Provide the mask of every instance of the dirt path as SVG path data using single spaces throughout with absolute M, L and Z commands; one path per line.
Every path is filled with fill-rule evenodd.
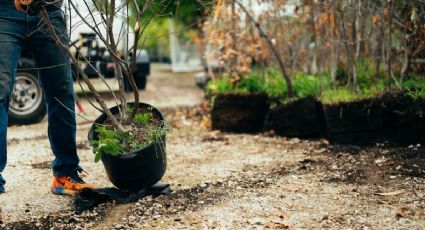
M 206 117 L 209 112 L 202 106 L 191 106 L 201 103 L 201 93 L 193 86 L 190 77 L 163 76 L 159 84 L 165 84 L 167 80 L 179 82 L 178 94 L 190 94 L 199 93 L 199 97 L 186 101 L 189 107 L 177 107 L 163 109 L 172 128 L 167 139 L 168 169 L 162 182 L 171 183 L 174 191 L 170 196 L 146 197 L 133 204 L 127 205 L 104 204 L 92 210 L 77 214 L 72 211 L 72 198 L 51 195 L 48 190 L 50 182 L 50 154 L 47 141 L 42 130 L 43 124 L 27 127 L 13 127 L 9 140 L 9 165 L 5 173 L 8 193 L 0 195 L 2 228 L 41 229 L 151 229 L 207 229 L 320 228 L 343 229 L 353 228 L 392 229 L 425 229 L 425 149 L 421 146 L 406 148 L 331 146 L 324 140 L 310 140 L 288 139 L 266 133 L 257 135 L 227 134 L 209 131 Z M 85 180 L 95 181 L 99 187 L 110 186 L 101 164 L 93 164 L 93 156 L 85 138 L 89 125 L 79 125 L 78 140 L 82 165 L 90 173 Z M 173 89 L 170 88 L 168 101 L 172 101 Z M 21 185 L 31 183 L 31 188 Z M 175 98 L 186 98 L 177 94 Z M 157 96 L 145 96 L 153 99 Z M 25 135 L 25 130 L 31 130 Z

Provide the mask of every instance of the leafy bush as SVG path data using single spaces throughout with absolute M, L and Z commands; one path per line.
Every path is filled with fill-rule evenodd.
M 226 76 L 222 76 L 219 80 L 209 82 L 207 86 L 207 91 L 210 93 L 266 93 L 269 97 L 273 106 L 281 104 L 288 100 L 287 89 L 286 83 L 278 69 L 274 68 L 268 68 L 264 70 L 260 69 L 255 69 L 248 75 L 238 82 L 234 84 Z M 330 89 L 331 85 L 331 79 L 329 74 L 322 73 L 322 74 L 311 75 L 303 73 L 299 73 L 295 75 L 293 82 L 295 97 L 299 98 L 309 96 L 319 96 L 322 90 Z
M 295 95 L 298 97 L 314 96 L 319 94 L 321 90 L 320 80 L 317 76 L 309 75 L 304 73 L 301 73 L 297 74 L 293 83 Z
M 412 97 L 414 99 L 421 99 L 425 98 L 425 82 L 412 79 L 408 79 L 410 80 L 405 81 L 401 84 L 401 88 L 407 91 L 408 95 Z
M 358 61 L 359 90 L 355 92 L 351 89 L 345 86 L 347 84 L 340 81 L 337 88 L 332 88 L 331 77 L 329 73 L 321 73 L 313 75 L 304 73 L 298 73 L 294 75 L 293 84 L 295 98 L 299 98 L 309 96 L 319 96 L 324 103 L 332 103 L 347 102 L 376 96 L 381 94 L 386 90 L 385 77 L 382 73 L 376 73 L 373 64 L 370 60 L 364 59 Z M 269 97 L 273 105 L 278 105 L 288 101 L 286 84 L 279 70 L 275 68 L 269 68 L 265 69 L 255 69 L 238 82 L 233 84 L 226 76 L 222 76 L 219 80 L 208 82 L 207 91 L 211 93 L 266 93 Z M 410 77 L 405 81 L 400 84 L 401 88 L 406 90 L 412 98 L 425 98 L 425 83 L 423 76 Z
M 364 58 L 360 58 L 357 62 L 357 71 L 359 87 L 362 89 L 370 88 L 374 83 L 374 77 L 376 77 L 376 72 L 372 61 Z
M 210 81 L 207 86 L 207 91 L 210 93 L 262 93 L 266 92 L 266 77 L 262 76 L 259 72 L 259 70 L 253 70 L 250 74 L 245 76 L 239 82 L 233 83 L 230 78 L 224 75 L 219 79 L 214 81 Z
M 95 162 L 98 162 L 101 158 L 103 154 L 108 154 L 114 156 L 118 156 L 124 153 L 131 153 L 146 147 L 155 141 L 158 141 L 167 131 L 167 125 L 164 121 L 160 121 L 153 118 L 153 112 L 146 112 L 135 115 L 130 131 L 126 131 L 124 132 L 119 130 L 113 129 L 109 126 L 97 125 L 95 131 L 98 135 L 98 140 L 94 140 L 90 143 L 94 146 Z M 132 108 L 129 107 L 127 112 L 132 113 Z
M 95 148 L 95 162 L 98 162 L 101 158 L 102 154 L 109 154 L 114 156 L 118 156 L 124 151 L 124 147 L 122 143 L 130 141 L 131 137 L 129 133 L 112 130 L 107 129 L 107 127 L 98 125 L 95 130 L 98 134 L 98 141 L 91 141 Z
M 377 72 L 375 64 L 373 60 L 368 58 L 359 58 L 356 65 L 357 69 L 358 87 L 361 89 L 367 89 L 373 87 L 380 86 L 384 87 L 386 79 L 384 74 L 381 72 Z M 336 80 L 335 85 L 342 87 L 346 86 L 348 81 L 349 75 L 347 71 L 352 71 L 347 69 L 347 67 L 340 63 L 337 68 L 336 75 Z
M 274 68 L 270 68 L 265 71 L 265 93 L 271 98 L 276 100 L 277 99 L 287 98 L 287 86 L 285 81 L 282 76 L 280 71 L 278 69 Z

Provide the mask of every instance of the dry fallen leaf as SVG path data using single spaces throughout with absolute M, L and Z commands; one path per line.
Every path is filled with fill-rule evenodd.
M 396 213 L 396 217 L 405 217 L 407 213 L 408 209 L 404 207 L 399 207 L 398 209 L 397 207 Z
M 200 126 L 205 129 L 210 129 L 212 126 L 212 122 L 210 118 L 206 116 L 205 115 L 202 119 L 201 124 Z
M 419 218 L 423 220 L 425 220 L 425 211 L 420 211 L 419 214 Z
M 265 229 L 266 228 L 277 229 L 286 229 L 290 227 L 288 225 L 284 223 L 279 223 L 270 221 L 264 224 Z
M 406 192 L 406 190 L 402 190 L 404 189 L 400 190 L 397 190 L 392 192 L 380 193 L 375 193 L 375 195 L 384 196 L 394 196 L 402 194 Z

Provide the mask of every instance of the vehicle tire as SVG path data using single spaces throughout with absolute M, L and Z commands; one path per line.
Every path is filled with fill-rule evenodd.
M 43 91 L 39 83 L 37 78 L 33 72 L 23 71 L 17 71 L 16 78 L 9 105 L 9 123 L 14 124 L 31 124 L 36 123 L 42 120 L 45 116 L 47 112 Z
M 144 90 L 146 87 L 147 80 L 147 76 L 143 75 L 139 76 L 138 75 L 134 75 L 134 79 L 138 90 Z M 124 82 L 124 86 L 125 92 L 131 92 L 132 90 L 131 86 L 127 77 L 125 75 Z
M 147 80 L 147 76 L 144 75 L 140 75 L 136 77 L 135 80 L 137 86 L 139 90 L 144 90 L 146 87 Z

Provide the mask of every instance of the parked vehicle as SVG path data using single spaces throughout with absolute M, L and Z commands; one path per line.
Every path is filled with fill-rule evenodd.
M 47 112 L 42 88 L 38 82 L 38 73 L 36 69 L 34 61 L 29 53 L 24 51 L 18 64 L 16 79 L 9 106 L 9 119 L 10 123 L 19 124 L 30 124 L 35 123 L 43 119 Z M 105 78 L 114 78 L 116 74 L 115 64 L 104 46 L 93 32 L 91 28 L 83 23 L 79 20 L 69 20 L 71 15 L 76 15 L 75 9 L 68 9 L 67 0 L 64 1 L 63 8 L 65 14 L 65 18 L 69 28 L 73 28 L 70 37 L 71 43 L 70 47 L 71 51 L 80 62 L 85 73 L 90 78 L 97 78 L 99 73 Z M 123 55 L 127 54 L 128 47 L 132 47 L 133 35 L 129 27 L 129 31 L 121 29 L 127 26 L 127 21 L 118 16 L 114 21 L 116 31 L 112 34 L 116 36 L 115 40 L 118 41 L 117 47 Z M 145 50 L 139 49 L 136 54 L 137 69 L 134 75 L 136 83 L 139 89 L 145 89 L 147 77 L 150 73 L 150 63 L 148 54 Z M 87 16 L 88 22 L 93 12 L 90 12 L 85 6 L 84 2 L 80 0 L 73 0 L 77 7 L 81 6 L 80 13 Z M 117 14 L 125 15 L 127 9 L 123 8 Z M 96 19 L 98 22 L 101 18 L 101 14 L 96 14 Z M 73 71 L 74 80 L 80 77 Z M 106 29 L 99 32 L 106 37 Z M 126 80 L 127 90 L 130 90 L 128 80 Z M 127 36 L 129 39 L 119 39 Z M 132 54 L 127 55 L 132 58 Z
M 43 91 L 41 86 L 38 81 L 38 73 L 34 61 L 29 53 L 24 51 L 21 55 L 21 58 L 18 63 L 16 78 L 9 105 L 9 124 L 21 124 L 23 125 L 36 123 L 42 120 L 47 115 L 47 109 L 45 104 Z M 82 62 L 82 65 L 85 65 L 84 69 L 85 73 L 91 78 L 98 76 L 94 71 L 99 71 L 100 74 L 106 78 L 115 78 L 115 66 L 110 56 L 106 55 L 102 50 L 103 49 L 92 49 L 91 55 L 85 56 L 83 60 L 88 60 L 92 65 Z M 150 74 L 150 65 L 148 53 L 144 50 L 141 49 L 137 51 L 136 62 L 137 68 L 134 77 L 139 90 L 143 90 L 146 86 L 147 78 Z M 126 79 L 126 89 L 130 91 L 130 87 Z M 76 76 L 75 71 L 73 76 Z
M 47 111 L 44 99 L 43 91 L 38 81 L 38 72 L 34 69 L 35 64 L 32 58 L 27 52 L 23 52 L 19 61 L 14 87 L 11 96 L 9 106 L 9 124 L 28 124 L 37 123 L 45 117 Z
M 79 39 L 75 42 L 78 49 L 76 53 L 76 57 L 80 62 L 86 75 L 90 78 L 97 78 L 99 73 L 106 78 L 114 78 L 116 73 L 115 68 L 115 64 L 112 57 L 107 53 L 106 49 L 100 45 L 94 33 L 81 33 Z M 136 59 L 136 67 L 134 75 L 133 75 L 137 86 L 139 90 L 145 90 L 147 78 L 150 74 L 150 59 L 146 50 L 142 49 L 138 49 L 135 57 Z M 125 91 L 131 91 L 131 87 L 126 76 L 125 77 Z M 129 56 L 129 63 L 133 57 L 131 53 Z M 76 79 L 78 75 L 74 75 Z

